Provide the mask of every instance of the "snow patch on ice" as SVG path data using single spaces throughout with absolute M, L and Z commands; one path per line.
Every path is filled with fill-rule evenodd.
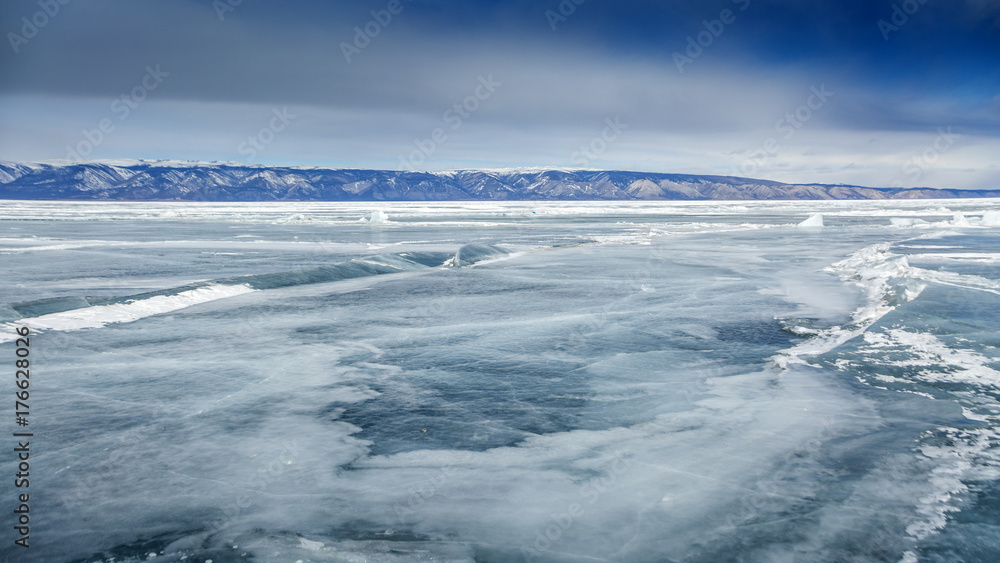
M 121 303 L 88 307 L 17 320 L 17 326 L 27 326 L 34 329 L 66 331 L 72 331 L 90 328 L 99 328 L 109 324 L 132 322 L 146 317 L 175 311 L 208 302 L 256 291 L 247 285 L 210 285 L 189 290 L 173 295 L 160 295 L 138 300 L 132 300 Z M 14 325 L 9 323 L 0 329 L 0 342 L 12 341 L 16 338 Z
M 870 357 L 867 361 L 900 367 L 926 368 L 918 372 L 919 379 L 928 382 L 966 383 L 986 387 L 1000 385 L 1000 372 L 989 367 L 990 359 L 975 351 L 951 347 L 932 334 L 898 328 L 876 333 L 870 332 L 864 335 L 865 346 L 858 350 Z M 903 359 L 897 358 L 885 359 L 887 350 L 903 351 L 908 357 Z

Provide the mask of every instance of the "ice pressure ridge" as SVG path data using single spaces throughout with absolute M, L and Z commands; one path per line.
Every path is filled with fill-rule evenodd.
M 203 282 L 157 291 L 121 297 L 60 297 L 0 306 L 0 320 L 9 323 L 14 320 L 40 329 L 61 330 L 76 330 L 99 327 L 114 323 L 127 322 L 249 292 L 310 284 L 325 283 L 440 267 L 464 267 L 510 255 L 509 251 L 498 246 L 478 244 L 469 244 L 461 247 L 454 254 L 443 252 L 409 252 L 379 255 L 351 260 L 328 266 L 282 272 L 248 275 Z M 14 339 L 11 324 L 0 329 L 0 343 Z

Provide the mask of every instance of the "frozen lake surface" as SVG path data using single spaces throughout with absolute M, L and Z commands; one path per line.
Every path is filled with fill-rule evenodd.
M 287 562 L 506 561 L 570 562 L 757 561 L 998 561 L 1000 551 L 1000 200 L 922 201 L 877 202 L 299 203 L 256 204 L 0 202 L 0 351 L 9 367 L 16 326 L 31 326 L 31 549 L 4 544 L 2 554 L 33 561 Z M 12 532 L 15 465 L 9 454 L 2 462 L 3 529 Z M 15 429 L 12 399 L 4 408 L 8 427 Z

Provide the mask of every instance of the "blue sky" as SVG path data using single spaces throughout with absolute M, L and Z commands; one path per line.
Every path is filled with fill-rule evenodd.
M 717 0 L 702 2 L 611 0 L 492 1 L 384 0 L 338 2 L 238 0 L 8 0 L 0 4 L 0 29 L 7 40 L 0 53 L 0 159 L 19 161 L 146 158 L 233 161 L 260 164 L 427 170 L 520 166 L 575 167 L 751 176 L 782 181 L 1000 189 L 1000 0 L 871 0 L 867 1 Z

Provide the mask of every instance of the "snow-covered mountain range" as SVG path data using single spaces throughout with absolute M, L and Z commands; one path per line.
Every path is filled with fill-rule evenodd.
M 516 200 L 755 200 L 778 199 L 907 199 L 1000 197 L 1000 190 L 960 190 L 873 188 L 844 185 L 792 184 L 737 177 L 619 171 L 544 169 L 474 170 L 426 172 L 252 166 L 239 164 L 162 161 L 123 161 L 64 164 L 13 163 L 0 161 L 0 199 L 255 201 L 287 200 L 344 201 Z

